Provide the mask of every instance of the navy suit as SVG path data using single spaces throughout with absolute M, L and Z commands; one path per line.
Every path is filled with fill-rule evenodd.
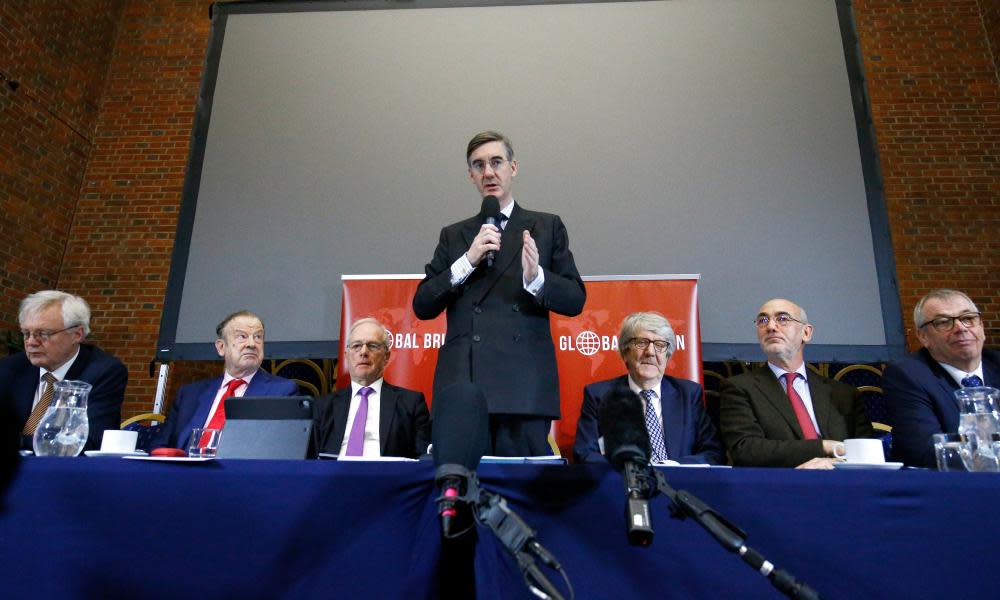
M 425 453 L 431 441 L 431 428 L 429 412 L 423 393 L 395 386 L 383 381 L 380 393 L 379 435 L 381 456 L 396 456 L 410 458 L 417 458 Z M 311 447 L 317 452 L 339 454 L 347 427 L 352 388 L 348 386 L 331 394 L 317 399 L 314 408 L 314 422 Z
M 164 447 L 186 449 L 192 428 L 205 426 L 210 411 L 223 380 L 223 375 L 216 378 L 198 381 L 181 387 L 171 408 L 166 421 L 150 444 L 152 449 Z M 298 396 L 298 387 L 295 382 L 269 373 L 260 368 L 248 384 L 243 396 Z
M 702 386 L 694 382 L 665 375 L 660 382 L 659 395 L 661 403 L 662 427 L 668 458 L 683 463 L 724 464 L 725 454 L 714 427 L 704 407 Z M 586 386 L 573 448 L 574 460 L 579 463 L 605 462 L 606 458 L 601 454 L 598 441 L 600 435 L 598 419 L 601 403 L 622 389 L 629 391 L 627 374 L 613 379 L 593 383 Z
M 81 344 L 78 355 L 63 380 L 75 380 L 89 382 L 93 387 L 88 397 L 88 411 L 89 435 L 84 450 L 98 449 L 105 429 L 117 430 L 121 427 L 121 407 L 128 378 L 128 371 L 121 361 L 93 345 Z M 14 414 L 20 431 L 30 415 L 36 390 L 39 384 L 40 368 L 32 365 L 23 351 L 0 361 L 0 403 L 9 406 Z M 30 436 L 23 436 L 21 442 L 21 448 L 32 449 L 32 440 Z
M 482 218 L 478 216 L 444 227 L 431 262 L 425 266 L 426 275 L 413 297 L 413 311 L 419 319 L 433 319 L 447 309 L 447 331 L 445 341 L 439 352 L 433 387 L 435 394 L 454 382 L 473 382 L 485 390 L 490 413 L 555 418 L 560 417 L 560 398 L 555 352 L 550 332 L 549 311 L 573 317 L 582 311 L 587 294 L 569 248 L 567 230 L 557 215 L 525 210 L 516 204 L 502 233 L 500 250 L 492 268 L 487 268 L 485 259 L 458 287 L 451 287 L 451 265 L 467 251 L 481 228 Z M 540 269 L 544 270 L 544 287 L 536 298 L 524 289 L 521 259 L 524 229 L 531 233 L 538 248 Z
M 957 432 L 959 424 L 959 406 L 953 394 L 960 386 L 930 354 L 926 348 L 888 364 L 883 374 L 882 383 L 888 414 L 887 420 L 892 427 L 892 451 L 894 459 L 909 465 L 936 468 L 936 461 L 931 437 L 933 433 Z M 987 386 L 1000 387 L 1000 353 L 984 349 L 982 359 L 984 382 Z

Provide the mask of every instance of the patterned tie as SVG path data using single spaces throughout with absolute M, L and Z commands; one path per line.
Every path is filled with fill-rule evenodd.
M 38 424 L 43 417 L 47 409 L 50 405 L 54 396 L 54 384 L 58 381 L 52 374 L 47 372 L 42 376 L 42 380 L 47 384 L 38 403 L 36 403 L 26 422 L 22 431 L 22 435 L 33 435 Z
M 645 406 L 644 417 L 651 444 L 652 453 L 651 462 L 662 462 L 668 459 L 661 424 L 652 402 L 654 395 L 654 390 L 642 390 L 640 394 L 645 402 Z
M 806 408 L 802 399 L 793 386 L 795 379 L 800 376 L 798 373 L 785 373 L 782 377 L 786 380 L 787 392 L 791 404 L 803 434 L 803 438 L 807 440 L 818 439 L 818 435 Z
M 979 387 L 983 386 L 983 381 L 979 376 L 975 375 L 971 375 L 960 380 L 963 387 Z
M 246 383 L 243 379 L 233 379 L 227 385 L 227 389 L 223 394 L 216 408 L 216 411 L 206 427 L 208 429 L 222 429 L 225 424 L 225 400 L 234 396 L 237 389 Z M 203 440 L 199 440 L 199 446 L 202 447 L 209 441 L 207 436 L 203 436 Z
M 369 387 L 363 387 L 357 392 L 361 397 L 352 426 L 347 448 L 346 456 L 363 456 L 363 451 L 366 425 L 367 421 L 368 407 L 368 397 L 374 390 Z

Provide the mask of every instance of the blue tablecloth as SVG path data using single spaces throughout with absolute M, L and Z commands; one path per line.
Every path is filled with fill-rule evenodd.
M 24 459 L 0 515 L 0 597 L 266 598 L 434 598 L 439 592 L 440 525 L 434 504 L 433 465 L 428 463 L 346 463 L 306 461 L 217 461 L 200 464 L 151 463 L 104 458 Z M 692 492 L 748 532 L 748 544 L 829 598 L 916 598 L 963 596 L 986 598 L 996 596 L 993 574 L 1000 480 L 996 475 L 910 471 L 855 471 L 811 472 L 759 469 L 664 469 L 672 486 Z M 776 594 L 768 583 L 691 521 L 672 519 L 663 496 L 651 500 L 655 538 L 652 547 L 638 548 L 626 544 L 622 477 L 605 466 L 553 466 L 483 464 L 478 471 L 484 487 L 500 494 L 538 533 L 538 539 L 562 561 L 579 598 L 774 598 Z M 478 598 L 529 598 L 514 563 L 486 530 L 480 530 L 475 562 Z

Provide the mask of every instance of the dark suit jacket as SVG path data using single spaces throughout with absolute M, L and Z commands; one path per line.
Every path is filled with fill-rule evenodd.
M 659 394 L 661 399 L 662 428 L 669 459 L 684 463 L 724 464 L 725 454 L 714 427 L 704 407 L 702 386 L 694 382 L 665 375 L 660 384 Z M 575 462 L 605 462 L 606 458 L 601 454 L 598 439 L 601 435 L 598 419 L 601 403 L 622 387 L 628 390 L 628 375 L 586 385 L 573 450 Z
M 795 467 L 815 457 L 823 457 L 822 440 L 875 437 L 863 400 L 855 387 L 809 372 L 808 384 L 821 439 L 805 440 L 785 390 L 767 365 L 761 368 L 723 380 L 720 389 L 720 430 L 735 466 Z
M 432 319 L 447 309 L 447 333 L 437 361 L 434 384 L 435 393 L 454 382 L 473 382 L 485 388 L 490 412 L 558 418 L 560 414 L 558 375 L 549 321 L 549 311 L 574 317 L 583 310 L 586 293 L 569 248 L 566 229 L 557 215 L 524 210 L 516 204 L 502 235 L 501 248 L 491 269 L 483 261 L 463 283 L 453 289 L 450 282 L 451 265 L 467 251 L 483 221 L 477 216 L 446 227 L 441 231 L 438 246 L 413 299 L 413 310 L 419 319 Z M 524 290 L 521 262 L 523 230 L 531 232 L 539 251 L 539 266 L 544 272 L 544 286 L 537 298 Z
M 65 380 L 85 381 L 93 386 L 88 399 L 88 414 L 89 432 L 85 450 L 98 449 L 105 429 L 117 430 L 121 427 L 121 408 L 128 379 L 128 371 L 121 361 L 90 344 L 81 344 L 79 354 L 67 373 Z M 19 432 L 30 415 L 35 392 L 39 383 L 40 369 L 30 363 L 25 353 L 21 352 L 0 361 L 0 403 L 10 406 L 17 418 Z M 21 448 L 32 449 L 31 437 L 24 437 L 21 441 Z
M 431 427 L 429 413 L 423 393 L 395 386 L 383 381 L 380 394 L 379 434 L 381 455 L 417 458 L 425 453 L 431 441 Z M 316 400 L 314 407 L 314 418 L 311 447 L 318 453 L 339 454 L 345 434 L 351 399 L 351 387 L 349 386 Z
M 164 447 L 187 449 L 191 430 L 196 427 L 204 427 L 215 398 L 225 376 L 221 375 L 213 379 L 201 380 L 181 387 L 174 402 L 171 407 L 166 421 L 149 446 L 154 449 Z M 298 387 L 295 382 L 269 373 L 261 368 L 255 374 L 244 392 L 243 396 L 298 396 Z
M 883 374 L 882 383 L 888 414 L 887 420 L 892 427 L 892 450 L 894 459 L 913 466 L 936 468 L 936 462 L 931 435 L 937 433 L 958 431 L 959 421 L 959 406 L 953 394 L 961 386 L 930 355 L 926 348 L 888 364 Z M 1000 387 L 1000 353 L 984 349 L 982 359 L 985 384 L 994 387 Z

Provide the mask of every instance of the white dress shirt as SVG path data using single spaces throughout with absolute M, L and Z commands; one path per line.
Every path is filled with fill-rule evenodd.
M 227 372 L 225 372 L 221 385 L 217 391 L 215 398 L 203 427 L 207 427 L 217 410 L 223 395 L 231 380 L 238 379 L 232 376 Z M 246 383 L 235 390 L 233 396 L 238 397 L 242 397 L 245 393 L 252 379 L 256 375 L 256 371 L 248 376 L 238 378 L 244 380 Z
M 368 396 L 368 407 L 363 446 L 362 456 L 370 456 L 377 457 L 381 455 L 379 428 L 380 428 L 380 405 L 381 389 L 384 380 L 381 378 L 367 386 L 373 390 Z M 352 380 L 351 385 L 352 394 L 347 419 L 344 435 L 339 453 L 340 456 L 346 456 L 350 436 L 361 399 L 358 393 L 361 388 L 366 387 L 357 383 Z
M 57 382 L 63 381 L 66 375 L 79 355 L 79 346 L 76 353 L 65 363 L 53 371 L 48 371 L 43 368 L 39 368 L 39 381 L 33 401 L 32 408 L 39 402 L 48 384 L 42 378 L 47 373 L 51 373 Z

